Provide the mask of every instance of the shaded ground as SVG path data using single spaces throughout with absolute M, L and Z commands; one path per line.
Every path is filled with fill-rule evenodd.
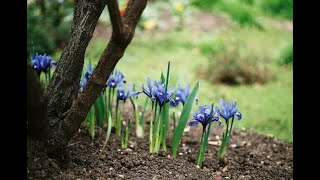
M 243 130 L 234 130 L 230 140 L 229 147 L 225 156 L 225 162 L 218 162 L 217 155 L 221 141 L 220 141 L 223 129 L 222 127 L 216 127 L 215 123 L 211 130 L 211 134 L 204 162 L 202 168 L 197 168 L 195 164 L 199 141 L 201 134 L 201 126 L 187 128 L 182 140 L 177 159 L 170 156 L 170 141 L 172 134 L 172 128 L 168 133 L 167 148 L 167 152 L 161 152 L 158 154 L 150 154 L 148 148 L 148 132 L 143 139 L 136 138 L 133 127 L 129 139 L 129 147 L 125 150 L 120 150 L 120 140 L 118 136 L 112 133 L 106 148 L 99 159 L 97 158 L 105 139 L 105 131 L 98 127 L 95 138 L 93 141 L 86 130 L 80 129 L 78 134 L 71 140 L 65 152 L 57 159 L 50 158 L 44 153 L 38 151 L 35 147 L 35 143 L 28 144 L 28 149 L 33 148 L 28 154 L 28 179 L 218 179 L 293 179 L 293 146 L 269 136 L 262 135 L 257 133 Z

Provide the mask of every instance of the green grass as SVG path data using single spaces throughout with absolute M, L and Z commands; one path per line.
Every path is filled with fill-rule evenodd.
M 293 0 L 191 0 L 191 4 L 200 9 L 211 11 L 217 11 L 224 12 L 230 15 L 233 19 L 241 24 L 253 25 L 257 23 L 256 21 L 256 17 L 263 16 L 268 16 L 274 18 L 283 19 L 287 19 L 292 20 L 293 16 Z
M 198 96 L 200 104 L 209 104 L 213 102 L 217 105 L 220 97 L 226 98 L 227 100 L 236 99 L 240 110 L 243 114 L 243 121 L 235 123 L 235 127 L 259 131 L 266 134 L 272 134 L 281 139 L 292 142 L 293 138 L 293 129 L 292 125 L 293 113 L 293 92 L 292 88 L 293 80 L 292 69 L 284 68 L 277 65 L 276 60 L 282 48 L 292 41 L 292 34 L 272 29 L 268 29 L 263 32 L 256 30 L 242 28 L 216 34 L 201 34 L 193 35 L 191 31 L 185 29 L 181 32 L 177 32 L 150 34 L 137 34 L 132 42 L 129 46 L 124 56 L 116 66 L 125 74 L 127 82 L 134 82 L 140 91 L 142 85 L 146 80 L 147 75 L 153 80 L 160 78 L 161 71 L 165 71 L 167 62 L 171 60 L 171 76 L 169 86 L 173 86 L 178 82 L 183 86 L 189 83 L 193 86 L 199 79 L 200 85 Z M 207 45 L 212 43 L 213 48 L 217 41 L 218 35 L 220 40 L 227 42 L 231 39 L 235 39 L 240 38 L 249 44 L 248 50 L 253 50 L 258 52 L 263 55 L 271 56 L 271 59 L 276 59 L 269 64 L 276 79 L 264 85 L 236 86 L 231 86 L 211 84 L 197 76 L 197 73 L 201 67 L 205 67 L 208 61 L 205 53 L 201 53 L 200 49 L 204 43 Z M 99 40 L 89 45 L 86 56 L 91 58 L 94 62 L 98 59 L 107 42 Z M 139 105 L 143 105 L 144 98 L 140 98 Z
M 240 122 L 236 121 L 234 125 L 237 128 L 244 128 L 261 132 L 265 134 L 272 134 L 277 138 L 291 142 L 293 141 L 293 68 L 283 67 L 278 65 L 277 61 L 282 49 L 292 42 L 292 33 L 275 29 L 264 24 L 265 30 L 261 31 L 257 29 L 242 27 L 236 24 L 231 24 L 228 30 L 224 31 L 196 32 L 191 29 L 192 27 L 186 28 L 178 32 L 174 31 L 165 33 L 158 32 L 154 33 L 136 33 L 135 37 L 127 49 L 122 59 L 117 63 L 117 68 L 121 70 L 126 77 L 127 82 L 135 82 L 138 91 L 141 91 L 142 83 L 146 83 L 146 79 L 148 76 L 153 80 L 160 80 L 161 70 L 165 73 L 168 61 L 171 61 L 171 69 L 170 74 L 169 87 L 175 86 L 178 81 L 183 87 L 189 82 L 192 88 L 198 80 L 201 83 L 198 95 L 200 105 L 208 105 L 213 102 L 218 106 L 220 97 L 227 100 L 236 99 L 239 109 L 243 114 L 243 118 Z M 230 43 L 236 40 L 241 40 L 247 44 L 246 51 L 254 51 L 262 56 L 268 56 L 270 60 L 268 64 L 275 78 L 267 83 L 262 85 L 232 86 L 212 84 L 200 77 L 201 72 L 207 67 L 208 60 L 207 55 L 218 46 L 219 42 Z M 90 43 L 86 53 L 86 61 L 90 58 L 93 64 L 96 64 L 107 43 L 105 40 L 98 40 Z M 146 96 L 142 94 L 138 100 L 138 105 L 143 106 Z M 60 56 L 55 54 L 54 59 Z M 198 107 L 194 106 L 192 112 Z

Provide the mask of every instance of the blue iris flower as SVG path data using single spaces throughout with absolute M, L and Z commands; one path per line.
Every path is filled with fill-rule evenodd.
M 197 123 L 201 123 L 203 125 L 203 129 L 205 129 L 208 124 L 214 121 L 218 121 L 220 126 L 221 122 L 219 118 L 219 113 L 216 106 L 216 110 L 213 109 L 212 108 L 213 105 L 208 106 L 204 105 L 206 106 L 199 106 L 198 111 L 193 114 L 193 121 L 189 122 L 189 126 L 193 126 L 199 124 Z M 210 117 L 211 111 L 211 109 L 213 110 L 212 115 L 212 117 Z
M 165 103 L 170 101 L 170 102 L 174 100 L 170 97 L 173 95 L 174 89 L 172 88 L 167 89 L 167 94 L 165 91 L 165 85 L 160 81 L 155 81 L 154 84 L 154 88 L 152 89 L 152 93 L 155 98 L 156 96 L 156 99 L 159 103 L 160 105 L 163 105 L 164 101 Z
M 130 96 L 135 96 L 141 93 L 142 92 L 137 92 L 136 89 L 133 89 L 132 91 L 132 84 L 131 82 L 127 84 L 127 88 L 126 92 L 123 84 L 124 83 L 120 83 L 118 87 L 117 94 L 117 98 L 120 100 L 126 101 L 126 99 L 132 97 Z
M 46 75 L 50 70 L 51 66 L 57 66 L 57 63 L 53 61 L 51 56 L 47 56 L 46 54 L 42 55 L 39 55 L 37 52 L 36 54 L 33 58 L 32 56 L 32 65 L 33 69 L 37 71 L 38 76 L 40 76 L 41 72 L 44 72 Z
M 184 105 L 190 93 L 190 84 L 189 84 L 185 87 L 187 88 L 181 88 L 179 84 L 178 87 L 178 89 L 175 96 L 174 101 L 171 101 L 170 104 L 173 108 L 174 107 L 178 106 L 180 102 Z
M 88 63 L 86 68 L 87 72 L 85 73 L 85 77 L 87 81 L 88 81 L 88 80 L 93 73 L 94 69 L 94 68 L 95 67 L 91 66 L 91 62 L 89 60 L 89 63 Z
M 174 89 L 172 88 L 167 89 L 167 94 L 165 91 L 165 85 L 160 81 L 154 81 L 153 85 L 152 82 L 150 78 L 148 76 L 147 80 L 148 90 L 144 88 L 144 83 L 142 86 L 142 90 L 152 101 L 153 102 L 155 101 L 159 103 L 160 106 L 163 106 L 165 103 L 175 101 L 171 98 L 174 92 Z
M 91 61 L 89 61 L 89 64 L 88 62 L 86 69 L 85 67 L 86 71 L 85 74 L 80 83 L 79 92 L 83 92 L 82 91 L 84 87 L 87 83 L 88 82 L 91 75 L 93 74 L 94 68 L 95 67 L 91 66 Z
M 147 78 L 147 82 L 148 90 L 144 88 L 144 84 L 142 84 L 142 89 L 143 93 L 145 93 L 152 101 L 153 102 L 155 101 L 155 97 L 152 95 L 152 91 L 153 87 L 151 79 L 148 77 Z
M 234 100 L 233 99 L 231 103 L 226 102 L 222 99 L 220 99 L 220 108 L 218 108 L 219 113 L 227 122 L 231 117 L 236 116 L 237 119 L 240 120 L 242 119 L 242 115 L 238 110 L 238 108 Z
M 87 82 L 87 81 L 84 77 L 80 83 L 79 92 L 83 92 L 82 91 L 85 86 Z
M 116 69 L 117 70 L 113 71 L 115 72 L 110 75 L 106 84 L 106 86 L 111 88 L 115 88 L 117 87 L 119 83 L 124 82 L 124 77 L 123 73 Z

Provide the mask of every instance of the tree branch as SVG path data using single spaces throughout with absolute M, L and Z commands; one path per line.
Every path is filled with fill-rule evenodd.
M 121 19 L 119 8 L 117 1 L 118 0 L 108 0 L 107 5 L 108 3 L 108 9 L 110 17 L 110 22 L 111 20 L 113 32 L 115 36 L 120 37 L 123 31 L 123 23 Z
M 55 118 L 50 118 L 50 124 L 52 125 L 58 121 L 59 119 L 63 119 L 63 114 L 71 107 L 73 100 L 77 97 L 80 79 L 84 62 L 84 55 L 89 42 L 93 35 L 94 30 L 97 24 L 99 18 L 106 4 L 104 0 L 79 0 L 75 2 L 75 6 L 73 19 L 73 23 L 71 29 L 71 36 L 66 46 L 63 51 L 59 61 L 59 65 L 55 71 L 53 75 L 52 79 L 48 87 L 48 94 L 50 98 L 48 105 L 48 115 Z
M 84 120 L 89 110 L 104 87 L 109 76 L 119 60 L 123 55 L 127 47 L 130 43 L 134 35 L 134 33 L 137 23 L 140 18 L 142 13 L 146 6 L 148 0 L 131 0 L 128 5 L 124 18 L 124 24 L 122 25 L 120 14 L 115 0 L 108 0 L 108 6 L 109 12 L 112 23 L 113 32 L 110 40 L 99 60 L 98 64 L 84 89 L 75 101 L 73 101 L 72 105 L 63 121 L 60 121 L 51 132 L 49 146 L 51 146 L 51 150 L 58 148 L 65 147 L 74 134 L 77 132 L 81 124 Z

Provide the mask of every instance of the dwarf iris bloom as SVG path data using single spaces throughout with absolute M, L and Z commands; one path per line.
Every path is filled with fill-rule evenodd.
M 223 133 L 223 137 L 222 142 L 218 155 L 218 159 L 221 161 L 226 151 L 230 137 L 232 130 L 234 119 L 235 116 L 238 120 L 240 120 L 242 119 L 242 115 L 238 110 L 238 108 L 234 100 L 233 99 L 231 103 L 227 102 L 226 102 L 222 99 L 220 99 L 220 108 L 218 108 L 218 111 L 221 117 L 225 119 L 226 127 L 225 133 Z M 230 120 L 229 122 L 230 118 L 232 118 L 231 123 Z
M 111 88 L 115 88 L 119 85 L 118 84 L 124 81 L 124 77 L 123 73 L 118 70 L 115 70 L 114 73 L 112 73 L 109 77 L 108 82 L 107 80 L 106 86 Z
M 154 88 L 153 86 L 152 92 L 153 98 L 154 96 L 159 103 L 161 107 L 164 103 L 171 101 L 173 101 L 173 99 L 171 97 L 174 91 L 174 89 L 173 88 L 167 89 L 167 94 L 165 91 L 165 85 L 160 81 L 155 81 L 154 84 Z
M 212 105 L 210 106 L 199 106 L 198 111 L 193 114 L 193 121 L 189 122 L 189 126 L 193 126 L 199 124 L 197 123 L 202 123 L 204 130 L 208 124 L 214 121 L 218 121 L 220 126 L 221 122 L 219 119 L 219 114 L 216 109 L 216 111 L 212 109 Z M 212 116 L 211 113 L 211 108 L 213 112 L 212 111 Z
M 174 89 L 172 88 L 167 89 L 167 94 L 165 91 L 165 85 L 160 81 L 154 81 L 153 85 L 152 82 L 150 78 L 148 76 L 147 80 L 148 90 L 144 88 L 144 83 L 142 86 L 142 90 L 152 101 L 153 102 L 155 101 L 162 107 L 165 103 L 175 101 L 171 98 L 174 92 Z
M 118 87 L 117 93 L 117 97 L 119 100 L 123 100 L 124 101 L 128 98 L 132 96 L 134 96 L 139 94 L 142 92 L 137 92 L 135 89 L 132 91 L 131 92 L 132 88 L 132 83 L 130 83 L 132 82 L 128 83 L 126 92 L 123 84 L 124 83 L 120 83 Z
M 89 63 L 88 63 L 86 68 L 87 70 L 86 74 L 85 72 L 85 77 L 87 81 L 88 81 L 88 80 L 93 73 L 94 69 L 94 68 L 95 67 L 91 66 L 91 62 L 89 60 Z
M 80 83 L 79 92 L 82 92 L 83 89 L 87 82 L 87 81 L 84 77 Z
M 218 109 L 219 112 L 221 116 L 222 117 L 227 121 L 232 117 L 235 115 L 238 120 L 241 120 L 242 116 L 243 115 L 239 112 L 238 111 L 238 107 L 236 105 L 234 100 L 233 99 L 231 103 L 226 102 L 225 103 L 223 99 L 220 99 L 220 109 Z
M 190 84 L 189 84 L 185 87 L 187 88 L 181 88 L 179 84 L 178 87 L 178 89 L 175 95 L 174 101 L 171 101 L 170 104 L 173 108 L 174 107 L 179 106 L 177 105 L 181 102 L 184 105 L 190 93 Z
M 43 71 L 46 75 L 50 70 L 51 66 L 56 66 L 57 64 L 56 62 L 52 61 L 52 57 L 45 54 L 43 55 L 39 55 L 37 52 L 36 54 L 33 58 L 32 56 L 32 66 L 34 70 L 36 70 L 37 73 L 40 78 L 41 71 L 42 73 Z
M 189 122 L 189 126 L 193 126 L 199 123 L 201 123 L 203 127 L 202 138 L 201 136 L 200 146 L 197 157 L 196 164 L 199 166 L 201 166 L 203 161 L 204 155 L 205 149 L 206 151 L 206 147 L 208 140 L 209 134 L 210 132 L 211 122 L 216 121 L 218 121 L 220 126 L 219 113 L 217 112 L 218 111 L 213 109 L 213 104 L 210 106 L 199 106 L 198 111 L 193 114 L 193 121 Z M 208 128 L 206 128 L 208 124 L 209 124 Z
M 144 84 L 142 84 L 142 90 L 152 101 L 153 103 L 155 101 L 155 97 L 152 95 L 152 91 L 153 87 L 151 79 L 148 77 L 147 78 L 147 82 L 148 90 L 144 88 Z

